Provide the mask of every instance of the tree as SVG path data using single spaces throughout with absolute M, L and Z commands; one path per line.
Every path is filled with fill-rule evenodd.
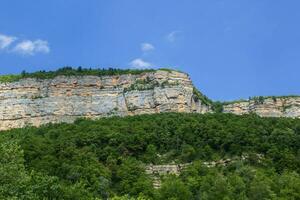
M 158 159 L 156 146 L 155 146 L 152 144 L 151 144 L 147 146 L 144 158 L 147 163 L 157 163 Z
M 196 156 L 196 152 L 194 148 L 192 147 L 194 146 L 189 145 L 185 144 L 187 145 L 183 145 L 182 150 L 181 157 L 182 161 L 186 163 L 186 162 L 190 162 L 194 160 Z
M 300 175 L 295 172 L 289 172 L 285 171 L 282 175 L 278 176 L 278 177 L 275 184 L 277 188 L 276 188 L 278 195 L 279 198 L 282 199 L 294 199 L 292 200 L 300 199 Z
M 162 185 L 160 189 L 159 190 L 159 199 L 164 200 L 168 199 L 177 200 L 184 200 L 191 199 L 192 195 L 191 193 L 182 181 L 174 175 L 171 175 L 164 180 Z
M 34 194 L 29 190 L 27 186 L 30 181 L 30 176 L 26 173 L 24 165 L 24 157 L 23 152 L 17 142 L 13 141 L 7 141 L 0 143 L 0 164 L 1 162 L 0 169 L 0 195 L 1 199 L 6 199 L 11 198 L 11 199 L 23 197 L 27 198 L 35 198 Z
M 153 196 L 153 186 L 150 177 L 145 174 L 145 169 L 140 165 L 142 164 L 135 159 L 129 158 L 128 158 L 122 160 L 122 163 L 116 173 L 117 184 L 117 188 L 120 194 L 138 195 L 142 193 L 146 196 L 150 197 Z

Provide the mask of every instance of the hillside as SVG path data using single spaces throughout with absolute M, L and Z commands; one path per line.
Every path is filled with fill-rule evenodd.
M 154 200 L 171 199 L 175 200 L 198 199 L 212 200 L 219 199 L 253 200 L 262 199 L 300 199 L 300 118 L 300 100 L 298 96 L 264 97 L 255 97 L 245 100 L 230 102 L 214 102 L 198 91 L 186 73 L 168 69 L 148 70 L 94 69 L 75 69 L 66 67 L 56 71 L 28 73 L 24 72 L 19 75 L 0 76 L 0 199 L 75 199 Z
M 170 199 L 184 200 L 189 199 L 247 199 L 251 200 L 264 199 L 299 199 L 300 189 L 300 120 L 288 118 L 262 118 L 256 115 L 208 114 L 162 113 L 160 114 L 105 118 L 94 120 L 81 119 L 72 124 L 55 124 L 43 126 L 39 128 L 24 128 L 1 132 L 0 137 L 0 199 L 112 199 L 157 199 L 161 200 Z M 158 179 L 162 185 L 157 189 L 157 183 Z M 154 173 L 155 177 L 148 173 Z

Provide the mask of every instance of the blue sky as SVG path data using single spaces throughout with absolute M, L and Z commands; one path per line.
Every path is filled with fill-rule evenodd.
M 55 69 L 63 66 L 108 67 L 128 68 L 133 67 L 169 67 L 188 72 L 196 86 L 205 94 L 215 100 L 230 100 L 262 95 L 279 95 L 300 94 L 300 21 L 300 0 L 187 0 L 183 1 L 165 0 L 54 0 L 45 1 L 29 0 L 24 1 L 16 0 L 1 0 L 0 15 L 0 74 L 18 73 L 23 70 L 30 71 Z

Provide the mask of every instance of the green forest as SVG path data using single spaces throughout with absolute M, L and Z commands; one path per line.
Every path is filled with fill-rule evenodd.
M 261 200 L 284 200 L 288 199 L 295 200 L 300 199 L 300 119 L 282 118 L 262 118 L 254 114 L 239 116 L 221 113 L 209 114 L 195 114 L 166 113 L 162 114 L 104 118 L 95 121 L 84 119 L 78 119 L 74 124 L 50 124 L 38 128 L 30 127 L 0 132 L 0 199 L 65 199 L 69 200 L 84 199 L 143 200 L 149 199 L 158 200 L 185 200 L 189 199 L 206 200 Z M 170 174 L 161 177 L 162 183 L 161 188 L 155 189 L 150 175 L 145 173 L 145 167 L 149 164 L 170 164 L 168 163 L 189 164 L 178 176 Z M 220 159 L 231 159 L 227 165 L 206 166 L 205 162 L 222 160 Z

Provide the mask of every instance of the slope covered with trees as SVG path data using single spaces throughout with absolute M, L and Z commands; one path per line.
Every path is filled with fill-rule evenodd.
M 48 125 L 38 128 L 31 127 L 1 132 L 0 137 L 0 199 L 105 199 L 109 198 L 120 199 L 251 199 L 300 199 L 300 120 L 287 118 L 263 118 L 253 115 L 236 116 L 231 114 L 183 114 L 170 113 L 166 114 L 144 115 L 121 118 L 117 117 L 105 118 L 95 121 L 81 119 L 72 124 L 62 124 Z M 158 189 L 153 188 L 151 177 L 145 173 L 145 165 L 150 164 L 165 164 L 172 163 L 191 163 L 178 177 L 170 175 L 162 178 L 162 186 Z M 222 159 L 231 159 L 230 163 L 213 167 L 204 164 L 208 161 L 216 161 Z

